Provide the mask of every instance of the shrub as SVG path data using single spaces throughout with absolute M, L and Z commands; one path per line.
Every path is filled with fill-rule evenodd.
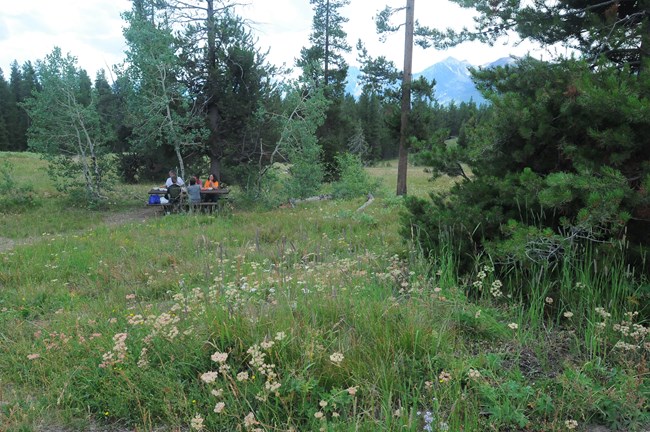
M 7 160 L 0 167 L 0 207 L 4 213 L 5 212 L 35 206 L 36 202 L 34 198 L 34 189 L 32 185 L 26 185 L 18 186 L 15 181 L 12 175 L 13 167 Z
M 336 198 L 352 198 L 375 192 L 379 189 L 379 179 L 372 180 L 365 170 L 361 158 L 357 155 L 347 153 L 336 156 L 336 158 L 339 174 L 339 180 L 333 183 L 333 196 Z

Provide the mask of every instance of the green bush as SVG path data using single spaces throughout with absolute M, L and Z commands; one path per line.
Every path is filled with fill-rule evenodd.
M 333 197 L 341 199 L 353 198 L 376 192 L 379 188 L 380 183 L 378 179 L 372 180 L 365 170 L 360 156 L 346 153 L 337 156 L 336 161 L 340 179 L 332 184 L 333 192 Z
M 2 212 L 8 212 L 36 206 L 37 202 L 35 199 L 34 189 L 32 185 L 17 185 L 12 175 L 13 167 L 7 160 L 0 167 L 0 207 Z

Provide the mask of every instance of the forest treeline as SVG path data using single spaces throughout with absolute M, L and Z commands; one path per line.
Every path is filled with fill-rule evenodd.
M 137 90 L 132 88 L 126 91 L 123 84 L 127 84 L 101 68 L 92 80 L 86 70 L 79 69 L 79 89 L 81 103 L 90 104 L 93 97 L 97 98 L 95 103 L 101 120 L 108 127 L 110 138 L 106 144 L 109 152 L 118 155 L 122 161 L 120 174 L 129 181 L 135 181 L 137 173 L 139 179 L 159 178 L 169 166 L 177 164 L 172 148 L 161 147 L 152 139 L 149 153 L 133 142 L 132 127 L 126 115 L 128 111 L 127 94 Z M 350 151 L 362 153 L 365 161 L 369 163 L 395 158 L 397 154 L 396 140 L 399 136 L 399 118 L 386 118 L 384 114 L 398 115 L 399 105 L 388 108 L 385 101 L 372 91 L 366 90 L 356 98 L 346 93 L 341 100 L 341 109 L 345 114 L 342 119 L 334 124 L 330 133 L 340 136 L 342 140 L 333 142 L 327 156 L 331 163 L 333 155 Z M 0 68 L 0 151 L 29 151 L 28 138 L 29 116 L 23 105 L 35 93 L 43 89 L 35 70 L 36 60 L 26 62 L 21 65 L 13 61 L 6 79 Z M 488 109 L 471 101 L 443 105 L 434 100 L 423 106 L 421 114 L 425 121 L 418 127 L 423 131 L 444 131 L 445 137 L 456 137 L 461 133 L 462 127 L 469 119 L 473 121 Z M 201 152 L 194 150 L 186 155 L 189 165 L 199 164 Z M 268 130 L 269 139 L 276 139 L 282 131 Z M 277 110 L 281 113 L 283 100 L 279 98 Z

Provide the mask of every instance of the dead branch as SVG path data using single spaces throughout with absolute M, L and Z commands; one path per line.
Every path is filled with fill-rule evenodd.
M 370 192 L 367 196 L 367 201 L 360 207 L 356 210 L 357 212 L 362 211 L 371 204 L 374 200 L 374 197 Z

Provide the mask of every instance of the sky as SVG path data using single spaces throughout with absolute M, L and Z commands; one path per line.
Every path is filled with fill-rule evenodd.
M 20 65 L 27 61 L 34 63 L 49 54 L 55 46 L 77 58 L 79 67 L 84 68 L 93 79 L 100 68 L 109 72 L 112 66 L 123 61 L 126 46 L 122 34 L 124 23 L 119 13 L 131 9 L 131 0 L 0 0 L 0 67 L 8 81 L 11 63 L 15 60 Z M 238 9 L 241 15 L 251 20 L 261 48 L 269 48 L 268 62 L 293 67 L 302 47 L 309 45 L 313 12 L 308 0 L 242 0 L 249 4 Z M 356 65 L 356 41 L 362 38 L 372 58 L 383 55 L 401 69 L 403 65 L 404 31 L 390 35 L 385 43 L 381 43 L 375 30 L 374 17 L 386 5 L 397 7 L 405 5 L 405 0 L 351 0 L 349 5 L 340 11 L 349 21 L 342 27 L 347 34 L 352 51 L 346 59 L 350 65 Z M 493 47 L 472 43 L 442 51 L 431 48 L 425 50 L 415 47 L 413 58 L 413 71 L 418 72 L 448 57 L 469 61 L 472 65 L 481 65 L 509 55 L 523 55 L 532 50 L 531 45 L 511 46 L 498 44 Z M 415 17 L 421 24 L 438 28 L 472 26 L 471 13 L 446 0 L 416 0 L 415 5 Z M 402 11 L 394 22 L 405 19 Z

